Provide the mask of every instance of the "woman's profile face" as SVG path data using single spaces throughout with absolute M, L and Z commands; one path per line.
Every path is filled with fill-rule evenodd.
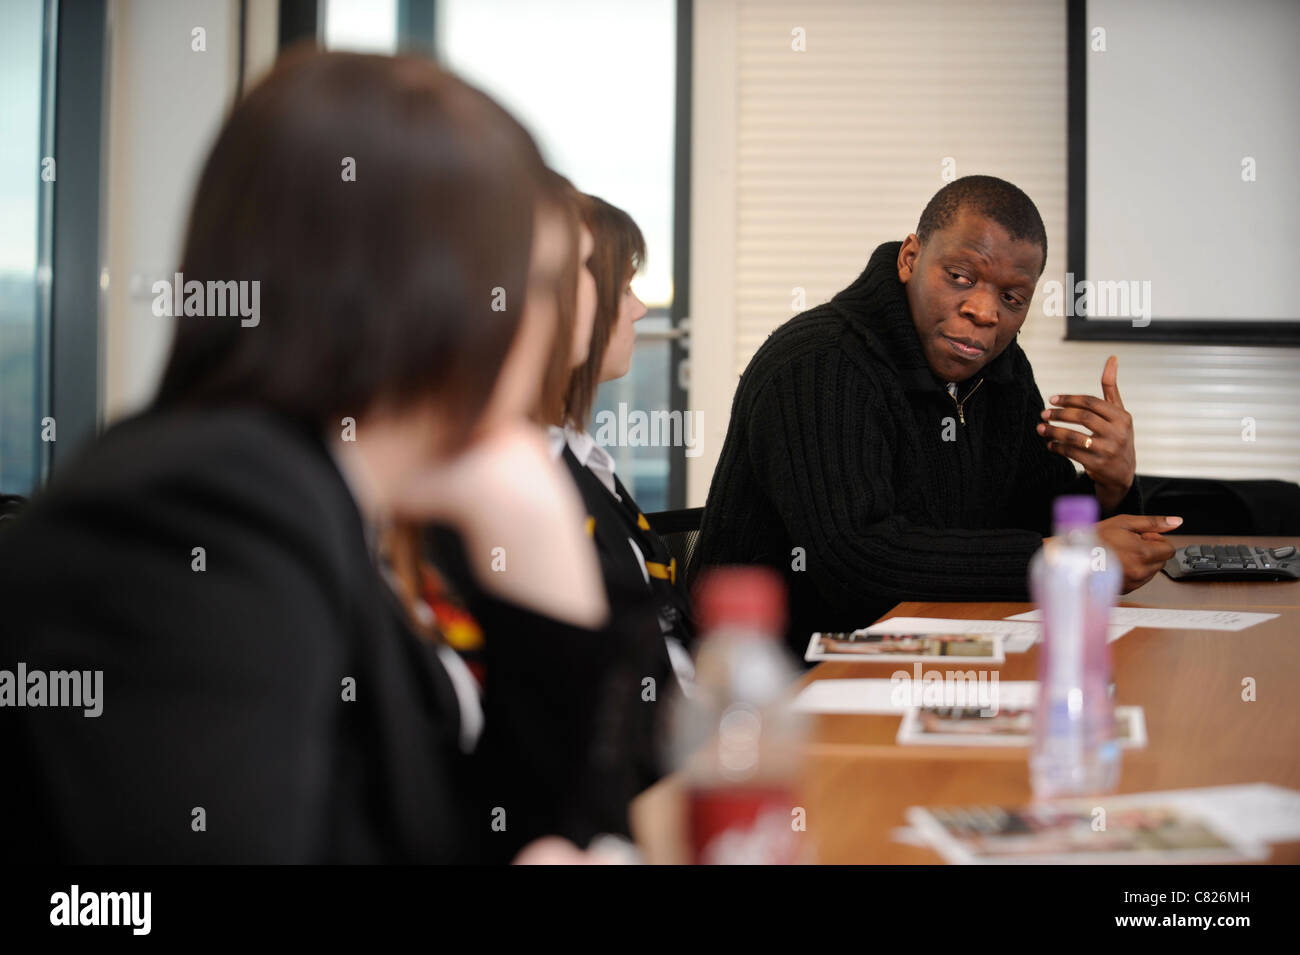
M 591 232 L 584 223 L 579 229 L 578 274 L 575 306 L 573 348 L 569 367 L 576 369 L 586 361 L 589 354 L 597 307 L 597 297 L 596 280 L 589 266 L 594 247 L 594 240 Z
M 627 374 L 630 369 L 636 338 L 634 323 L 647 314 L 647 307 L 632 290 L 629 277 L 628 283 L 621 291 L 619 302 L 619 313 L 611 330 L 607 348 L 602 360 L 599 378 L 601 382 L 617 379 Z

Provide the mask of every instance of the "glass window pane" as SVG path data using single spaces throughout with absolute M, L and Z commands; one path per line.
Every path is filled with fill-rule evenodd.
M 667 419 L 652 419 L 651 414 L 670 410 L 671 341 L 666 338 L 656 338 L 645 328 L 639 336 L 633 363 L 628 375 L 600 385 L 589 429 L 593 436 L 615 458 L 617 474 L 635 498 L 642 511 L 647 513 L 669 509 L 669 449 L 661 442 L 667 438 L 663 425 L 656 429 L 656 423 Z M 666 316 L 657 320 L 652 313 L 639 321 L 638 326 L 654 323 L 665 329 L 670 325 Z M 627 440 L 639 433 L 645 436 L 645 442 Z M 677 418 L 685 425 L 684 415 Z
M 391 54 L 397 50 L 397 0 L 326 0 L 324 7 L 324 42 L 327 49 L 374 53 Z
M 41 357 L 38 342 L 38 231 L 42 184 L 41 136 L 43 23 L 43 0 L 9 0 L 5 7 L 5 28 L 0 34 L 0 221 L 5 225 L 0 231 L 0 492 L 26 494 L 36 485 L 40 469 L 38 370 Z
M 647 239 L 647 266 L 632 285 L 654 314 L 666 315 L 673 296 L 672 262 L 676 56 L 676 4 L 671 0 L 641 0 L 613 3 L 606 0 L 438 0 L 436 36 L 441 60 L 451 69 L 495 97 L 531 130 L 549 164 L 579 187 L 624 209 L 635 219 Z M 670 411 L 670 347 L 667 339 L 646 337 L 656 320 L 649 316 L 638 323 L 638 344 L 630 374 L 601 386 L 595 410 L 647 414 Z M 605 445 L 615 457 L 620 476 L 645 511 L 666 509 L 671 448 L 616 443 Z M 593 422 L 592 434 L 602 440 Z
M 607 0 L 439 0 L 436 34 L 442 60 L 460 75 L 495 96 L 531 130 L 550 165 L 571 179 L 579 189 L 599 196 L 629 212 L 644 232 L 648 243 L 648 267 L 633 285 L 648 306 L 669 304 L 672 294 L 672 233 L 675 90 L 675 2 L 663 0 L 612 3 Z

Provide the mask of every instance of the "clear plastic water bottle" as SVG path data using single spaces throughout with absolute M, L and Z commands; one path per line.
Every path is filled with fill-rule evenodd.
M 702 578 L 693 599 L 702 637 L 696 663 L 695 681 L 689 696 L 678 697 L 673 712 L 673 760 L 685 779 L 689 842 L 695 864 L 787 864 L 811 860 L 810 839 L 805 826 L 806 813 L 796 798 L 801 756 L 806 736 L 807 720 L 788 705 L 799 671 L 784 647 L 785 587 L 777 573 L 763 567 L 732 567 L 715 569 Z
M 1036 799 L 1113 792 L 1118 782 L 1120 755 L 1115 735 L 1109 648 L 1107 640 L 1110 613 L 1119 593 L 1122 576 L 1113 554 L 1100 545 L 1093 528 L 1098 518 L 1098 501 L 1092 496 L 1063 496 L 1054 501 L 1054 535 L 1034 557 L 1030 569 L 1031 594 L 1042 615 L 1043 638 L 1039 652 L 1039 693 L 1030 766 L 1032 788 Z

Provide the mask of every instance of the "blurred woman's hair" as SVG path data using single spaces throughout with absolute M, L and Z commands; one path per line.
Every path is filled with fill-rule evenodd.
M 379 408 L 396 411 L 432 401 L 444 412 L 450 446 L 466 441 L 489 398 L 518 326 L 527 278 L 535 208 L 543 190 L 545 167 L 534 141 L 518 122 L 489 97 L 424 59 L 298 50 L 285 54 L 265 79 L 235 106 L 215 142 L 196 189 L 180 269 L 186 282 L 260 281 L 260 315 L 256 324 L 245 328 L 238 317 L 181 317 L 155 406 L 244 404 L 265 407 L 317 428 Z
M 572 371 L 573 339 L 576 323 L 576 307 L 578 272 L 584 265 L 578 261 L 579 245 L 579 226 L 583 219 L 584 195 L 577 190 L 567 178 L 549 169 L 546 173 L 543 200 L 545 212 L 562 218 L 567 245 L 564 262 L 557 287 L 554 291 L 557 316 L 555 336 L 551 353 L 545 367 L 535 419 L 540 425 L 560 425 L 564 423 L 566 395 Z
M 580 208 L 582 196 L 565 177 L 547 168 L 543 174 L 537 210 L 537 217 L 554 216 L 560 223 L 565 247 L 558 272 L 530 272 L 526 295 L 547 299 L 555 308 L 553 335 L 536 393 L 537 399 L 532 415 L 534 423 L 541 425 L 560 424 L 563 419 L 565 394 L 571 372 L 577 291 Z M 414 522 L 400 519 L 389 524 L 380 535 L 379 546 L 381 554 L 392 572 L 389 579 L 407 614 L 408 622 L 415 631 L 436 642 L 442 639 L 435 624 L 418 610 L 422 587 L 421 566 L 427 557 L 429 540 L 424 527 Z
M 597 307 L 590 350 L 586 361 L 571 376 L 565 402 L 565 423 L 581 430 L 590 416 L 600 382 L 599 376 L 612 331 L 618 319 L 623 296 L 632 278 L 644 265 L 646 258 L 646 243 L 641 230 L 628 213 L 598 197 L 587 195 L 581 207 L 585 223 L 592 233 L 595 248 L 589 265 L 595 279 Z

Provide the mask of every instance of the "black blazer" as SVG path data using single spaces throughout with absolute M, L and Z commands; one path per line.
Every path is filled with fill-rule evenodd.
M 639 618 L 642 628 L 656 633 L 644 672 L 656 680 L 658 702 L 671 704 L 680 687 L 667 649 L 666 638 L 677 638 L 685 649 L 690 649 L 693 639 L 693 625 L 684 592 L 675 581 L 652 575 L 648 583 L 629 541 L 635 541 L 648 565 L 655 564 L 662 574 L 672 561 L 665 544 L 651 528 L 626 488 L 615 478 L 618 500 L 589 468 L 582 465 L 566 445 L 561 456 L 581 494 L 588 516 L 588 529 L 597 547 L 608 598 L 614 611 Z M 637 737 L 651 742 L 631 752 L 639 768 L 639 788 L 648 787 L 673 768 L 668 764 L 665 744 L 671 730 L 667 705 L 641 707 Z
M 581 463 L 566 445 L 561 457 L 578 488 L 588 515 L 590 533 L 596 544 L 610 602 L 616 604 L 643 600 L 648 593 L 655 607 L 663 636 L 676 638 L 685 649 L 691 649 L 695 636 L 693 618 L 685 593 L 684 568 L 677 568 L 665 543 L 651 527 L 626 487 L 615 475 L 616 498 L 595 473 Z M 652 574 L 648 583 L 629 541 L 635 541 Z M 671 674 L 671 666 L 665 649 L 661 658 Z M 666 576 L 671 571 L 673 580 Z
M 648 676 L 664 687 L 666 657 L 650 594 L 643 592 L 611 604 L 611 622 L 598 632 L 569 627 L 513 608 L 490 596 L 471 575 L 462 538 L 446 527 L 430 527 L 424 538 L 425 554 L 479 624 L 485 646 L 470 656 L 485 669 L 485 730 L 475 756 L 475 819 L 499 818 L 504 809 L 509 831 L 493 831 L 482 852 L 488 861 L 505 861 L 535 837 L 556 832 L 583 846 L 599 832 L 631 837 L 628 807 L 634 796 L 656 779 L 664 742 L 656 736 L 671 698 L 665 692 L 647 700 L 643 685 Z
M 262 411 L 153 412 L 115 426 L 0 535 L 0 670 L 102 670 L 102 716 L 87 718 L 79 708 L 0 707 L 0 748 L 7 769 L 0 795 L 0 858 L 45 862 L 435 862 L 507 856 L 484 842 L 497 837 L 487 809 L 502 803 L 502 769 L 487 775 L 458 750 L 458 706 L 435 650 L 404 625 L 398 604 L 373 565 L 358 507 L 320 438 Z M 562 766 L 546 765 L 548 794 L 534 810 L 536 827 L 579 837 L 581 829 L 599 829 L 580 799 L 566 800 L 588 771 L 589 741 L 574 740 L 575 758 Z M 494 626 L 544 636 L 557 624 L 497 601 L 490 610 Z M 525 771 L 509 774 L 512 806 L 537 791 L 536 778 Z M 566 721 L 579 724 L 590 699 L 565 697 Z M 574 640 L 597 643 L 600 632 L 557 627 Z M 530 833 L 511 818 L 510 841 L 520 845 Z M 509 693 L 509 667 L 501 668 L 497 694 Z

